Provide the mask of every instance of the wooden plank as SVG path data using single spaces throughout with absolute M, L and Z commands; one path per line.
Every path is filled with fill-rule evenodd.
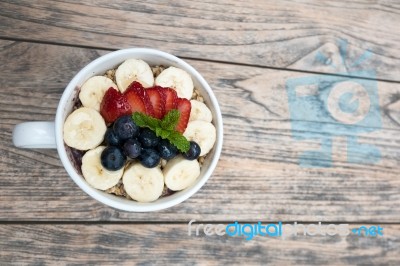
M 56 261 L 65 264 L 79 264 L 92 265 L 107 264 L 130 265 L 134 264 L 149 265 L 181 264 L 188 265 L 223 265 L 230 264 L 263 265 L 267 264 L 278 265 L 352 265 L 356 264 L 375 265 L 399 265 L 400 259 L 398 252 L 400 248 L 400 225 L 383 225 L 383 236 L 371 237 L 351 235 L 345 236 L 293 236 L 283 239 L 279 237 L 259 236 L 247 241 L 242 237 L 214 236 L 205 236 L 203 232 L 196 236 L 194 230 L 192 236 L 188 236 L 187 224 L 144 224 L 104 225 L 48 225 L 32 224 L 30 225 L 0 225 L 0 260 L 2 264 L 35 265 L 41 265 Z
M 172 220 L 186 222 L 192 219 L 215 221 L 233 220 L 250 221 L 257 220 L 379 222 L 395 223 L 400 221 L 400 182 L 398 177 L 400 154 L 400 87 L 399 83 L 377 82 L 382 126 L 373 132 L 360 134 L 359 139 L 361 143 L 375 145 L 381 152 L 382 158 L 377 164 L 365 165 L 346 162 L 346 137 L 355 136 L 352 132 L 342 137 L 333 138 L 333 165 L 329 168 L 304 168 L 299 165 L 299 154 L 304 150 L 317 149 L 320 144 L 320 140 L 298 141 L 291 137 L 303 129 L 291 129 L 288 100 L 285 84 L 290 77 L 320 77 L 305 73 L 282 71 L 192 60 L 187 61 L 198 69 L 210 83 L 220 103 L 224 119 L 224 143 L 223 152 L 216 171 L 204 187 L 194 196 L 178 206 L 156 213 L 133 213 L 121 212 L 104 206 L 89 198 L 73 183 L 62 168 L 56 152 L 51 150 L 26 150 L 14 148 L 11 143 L 11 133 L 15 124 L 24 121 L 53 119 L 59 97 L 67 83 L 80 68 L 104 52 L 90 49 L 6 41 L 0 41 L 1 80 L 0 117 L 0 221 L 44 220 L 95 221 L 101 220 L 158 221 Z M 318 128 L 309 127 L 309 131 L 319 132 Z M 319 158 L 315 158 L 316 162 L 324 162 Z M 320 79 L 332 76 L 323 75 Z
M 131 47 L 151 47 L 171 52 L 179 56 L 248 64 L 264 66 L 331 73 L 343 72 L 355 76 L 371 76 L 359 71 L 374 70 L 379 78 L 399 81 L 400 73 L 400 27 L 399 5 L 394 1 L 358 1 L 349 3 L 341 1 L 326 1 L 322 4 L 318 1 L 263 1 L 257 0 L 241 2 L 233 1 L 204 2 L 192 1 L 169 2 L 149 1 L 79 1 L 34 1 L 24 0 L 16 1 L 9 0 L 0 2 L 0 37 L 9 38 L 111 49 Z M 348 46 L 340 44 L 340 40 L 348 40 Z M 362 54 L 368 50 L 371 55 L 364 58 Z

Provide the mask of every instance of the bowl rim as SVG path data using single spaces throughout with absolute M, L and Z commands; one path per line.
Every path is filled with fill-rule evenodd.
M 176 205 L 184 201 L 196 193 L 205 184 L 212 174 L 219 160 L 222 151 L 223 135 L 223 127 L 222 116 L 219 104 L 210 86 L 199 72 L 193 67 L 183 60 L 171 54 L 159 50 L 148 48 L 128 48 L 111 52 L 101 56 L 92 61 L 80 70 L 72 79 L 66 87 L 62 95 L 57 108 L 55 123 L 55 131 L 57 150 L 63 165 L 69 175 L 76 184 L 86 193 L 101 203 L 120 210 L 134 212 L 148 212 L 162 210 Z M 104 192 L 91 187 L 75 169 L 67 154 L 64 144 L 63 137 L 63 127 L 64 121 L 63 117 L 67 103 L 82 77 L 90 73 L 100 65 L 117 57 L 123 56 L 125 60 L 129 58 L 139 57 L 139 54 L 145 54 L 153 56 L 157 56 L 172 61 L 188 70 L 190 75 L 195 78 L 207 93 L 216 116 L 213 123 L 217 130 L 216 141 L 214 148 L 214 156 L 205 172 L 194 185 L 182 191 L 177 192 L 170 196 L 164 197 L 150 203 L 141 203 L 131 200 L 127 202 L 116 196 L 110 194 L 104 195 Z

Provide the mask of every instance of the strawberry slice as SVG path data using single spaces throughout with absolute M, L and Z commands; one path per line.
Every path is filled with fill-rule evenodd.
M 165 88 L 157 86 L 158 90 L 163 94 L 163 97 L 165 105 L 164 111 L 165 109 L 165 114 L 169 112 L 170 110 L 178 108 L 177 107 L 177 95 L 176 91 L 170 88 Z
M 139 89 L 137 90 L 141 89 L 144 89 L 143 85 L 139 82 L 135 81 L 134 81 L 127 87 L 127 91 L 129 89 Z
M 110 87 L 106 92 L 104 96 L 100 105 L 100 112 L 107 124 L 108 123 L 112 123 L 118 118 L 124 115 L 131 114 L 131 106 L 128 102 L 126 97 L 123 94 L 112 87 Z
M 186 130 L 190 115 L 191 109 L 191 104 L 189 100 L 184 98 L 179 98 L 176 100 L 177 104 L 177 109 L 180 113 L 180 115 L 178 123 L 175 129 L 177 131 L 183 134 L 184 131 Z
M 132 106 L 133 110 L 138 111 L 138 110 L 142 110 L 143 111 L 139 111 L 151 116 L 154 116 L 154 112 L 152 104 L 149 97 L 146 92 L 144 88 L 139 82 L 135 81 L 128 86 L 128 87 L 124 93 L 128 98 L 128 102 L 130 97 L 131 99 L 130 105 L 135 104 L 136 101 L 139 105 L 140 106 L 136 107 Z M 144 111 L 138 100 L 132 95 L 135 94 L 140 97 L 144 106 Z
M 146 92 L 149 97 L 151 103 L 153 108 L 155 118 L 161 119 L 164 117 L 165 113 L 165 104 L 163 95 L 159 90 L 159 89 L 154 87 L 152 88 L 145 89 Z
M 146 107 L 142 98 L 135 90 L 126 90 L 124 94 L 127 100 L 131 107 L 130 109 L 131 113 L 137 112 L 146 113 Z

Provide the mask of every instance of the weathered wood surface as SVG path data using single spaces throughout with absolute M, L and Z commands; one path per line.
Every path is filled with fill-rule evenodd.
M 384 236 L 370 237 L 350 235 L 346 236 L 293 236 L 286 239 L 271 237 L 256 236 L 253 240 L 246 241 L 243 237 L 215 236 L 196 235 L 188 236 L 187 224 L 143 224 L 81 225 L 77 224 L 61 225 L 49 225 L 33 224 L 31 225 L 0 225 L 0 248 L 2 264 L 25 265 L 42 265 L 46 263 L 76 265 L 133 265 L 167 265 L 171 264 L 188 265 L 237 265 L 245 263 L 245 265 L 385 265 L 400 265 L 400 258 L 398 252 L 400 248 L 400 225 L 383 225 Z
M 14 148 L 11 142 L 11 133 L 14 125 L 22 121 L 54 119 L 55 110 L 64 87 L 79 69 L 106 51 L 61 46 L 8 41 L 0 41 L 1 80 L 0 87 L 3 96 L 0 100 L 0 147 L 2 155 L 0 159 L 0 220 L 5 221 L 170 221 L 186 222 L 192 219 L 211 221 L 278 221 L 318 221 L 381 222 L 396 223 L 400 221 L 400 185 L 399 181 L 400 151 L 400 87 L 399 83 L 378 82 L 380 112 L 382 119 L 382 128 L 370 133 L 361 134 L 359 142 L 375 145 L 382 152 L 382 159 L 375 165 L 354 164 L 346 162 L 345 137 L 333 140 L 333 168 L 305 168 L 298 165 L 298 157 L 301 151 L 318 148 L 320 140 L 298 141 L 293 139 L 292 135 L 287 95 L 285 84 L 288 78 L 316 75 L 290 71 L 281 71 L 262 68 L 191 60 L 187 61 L 203 74 L 212 87 L 220 103 L 223 112 L 225 136 L 223 152 L 216 171 L 204 187 L 190 199 L 175 207 L 157 213 L 132 213 L 122 212 L 106 207 L 90 198 L 77 187 L 62 168 L 55 150 L 26 150 Z M 310 131 L 319 131 L 310 127 Z
M 379 79 L 400 81 L 400 15 L 400 7 L 397 1 L 317 1 L 227 1 L 228 0 L 207 2 L 197 1 L 110 1 L 106 0 L 92 1 L 58 1 L 2 0 L 0 4 L 0 38 L 23 40 L 98 48 L 115 49 L 137 46 L 158 48 L 184 57 L 264 66 L 330 73 L 344 72 L 350 75 L 370 77 L 359 70 L 375 70 Z M 367 49 L 372 53 L 360 65 L 352 66 Z M 348 40 L 348 46 L 337 44 L 341 40 Z M 318 56 L 319 52 L 326 56 Z M 340 49 L 340 56 L 336 56 Z
M 0 265 L 41 265 L 45 264 L 94 265 L 152 265 L 156 264 L 217 265 L 225 264 L 258 265 L 316 265 L 327 264 L 400 265 L 400 77 L 400 6 L 396 0 L 337 1 L 227 1 L 202 2 L 196 1 L 52 1 L 4 0 L 0 2 L 0 190 Z M 67 83 L 87 63 L 109 51 L 128 47 L 150 47 L 167 51 L 184 58 L 202 73 L 213 89 L 220 103 L 223 114 L 225 135 L 223 152 L 215 173 L 201 190 L 185 202 L 167 210 L 153 213 L 128 213 L 109 208 L 93 200 L 76 186 L 63 169 L 55 150 L 26 150 L 13 148 L 11 140 L 13 126 L 23 121 L 53 120 L 59 99 Z M 351 130 L 341 137 L 333 137 L 332 168 L 304 168 L 299 165 L 299 156 L 303 151 L 319 149 L 322 138 L 340 128 L 336 125 L 325 133 L 320 128 L 331 123 L 316 123 L 297 127 L 290 118 L 287 84 L 289 79 L 305 77 L 325 82 L 329 88 L 329 80 L 338 77 L 319 73 L 366 77 L 372 80 L 352 80 L 377 87 L 381 126 L 372 126 L 372 132 L 358 134 Z M 187 236 L 187 224 L 192 218 L 204 223 L 259 222 L 310 222 L 349 223 L 352 228 L 365 224 L 381 224 L 385 235 L 376 237 L 354 236 L 301 236 L 284 239 L 259 236 L 249 242 L 241 238 Z M 356 164 L 347 162 L 346 138 L 356 136 L 360 143 L 374 145 L 381 153 L 382 159 L 375 164 Z M 358 151 L 353 157 L 365 160 L 372 156 Z M 305 137 L 317 137 L 302 141 L 292 138 L 303 132 Z M 316 163 L 327 162 L 322 156 L 309 156 Z M 313 86 L 303 88 L 302 93 L 311 93 Z M 308 117 L 297 121 L 319 120 Z M 323 96 L 316 101 L 324 103 Z

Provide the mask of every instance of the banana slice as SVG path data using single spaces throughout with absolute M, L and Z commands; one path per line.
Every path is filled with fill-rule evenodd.
M 159 167 L 151 168 L 147 168 L 143 166 L 139 163 L 134 163 L 127 168 L 123 176 L 123 182 L 124 188 L 128 195 L 133 199 L 139 202 L 151 202 L 157 200 L 161 195 L 163 191 L 164 185 L 164 177 Z
M 114 186 L 118 183 L 121 178 L 123 174 L 123 168 L 119 170 L 115 171 L 109 171 L 102 166 L 100 157 L 102 152 L 106 147 L 104 146 L 100 146 L 87 152 L 86 152 L 82 158 L 82 173 L 86 181 L 94 188 L 102 190 L 106 190 Z
M 209 122 L 198 120 L 194 121 L 189 122 L 187 127 L 184 133 L 182 134 L 190 141 L 195 141 L 200 146 L 201 150 L 200 156 L 202 156 L 208 153 L 212 148 L 216 140 L 216 130 L 213 124 Z
M 111 87 L 117 89 L 117 85 L 110 79 L 106 77 L 102 76 L 93 76 L 85 82 L 82 86 L 79 94 L 79 98 L 82 102 L 83 106 L 95 109 L 95 110 L 100 111 L 100 105 L 106 91 Z
M 150 67 L 147 63 L 142 60 L 138 59 L 128 59 L 117 68 L 115 75 L 116 82 L 120 91 L 124 92 L 127 88 L 133 81 L 137 81 L 141 83 L 145 88 L 154 86 L 154 78 L 153 73 Z
M 189 121 L 202 120 L 202 121 L 211 122 L 212 120 L 212 114 L 210 109 L 203 103 L 199 101 L 195 100 L 191 100 L 191 111 Z
M 191 76 L 185 71 L 181 69 L 171 66 L 160 73 L 157 77 L 155 81 L 155 85 L 172 88 L 176 90 L 178 97 L 183 98 L 190 100 L 192 96 L 194 88 L 193 82 Z
M 178 156 L 173 159 L 169 161 L 164 168 L 163 172 L 165 179 L 165 183 L 168 188 L 174 191 L 182 190 L 190 186 L 197 178 L 200 174 L 200 166 L 197 160 L 187 160 L 181 156 Z
M 107 128 L 104 120 L 100 113 L 95 110 L 91 108 L 85 107 L 81 107 L 70 114 L 67 118 L 64 124 L 63 131 L 63 135 L 65 143 L 69 146 L 76 149 L 81 150 L 87 150 L 92 149 L 98 146 L 102 143 Z

